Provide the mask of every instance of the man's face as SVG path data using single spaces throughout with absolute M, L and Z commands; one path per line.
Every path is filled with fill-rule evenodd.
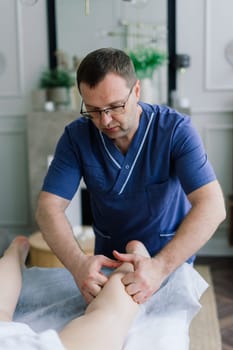
M 131 88 L 127 86 L 126 81 L 121 77 L 113 73 L 109 73 L 98 85 L 91 89 L 88 84 L 82 83 L 80 85 L 80 89 L 83 100 L 83 109 L 91 114 L 92 120 L 96 127 L 110 138 L 116 140 L 119 138 L 126 138 L 130 140 L 133 136 L 137 129 L 139 121 L 139 115 L 140 115 L 137 103 L 140 95 L 140 90 L 139 81 L 136 82 Z

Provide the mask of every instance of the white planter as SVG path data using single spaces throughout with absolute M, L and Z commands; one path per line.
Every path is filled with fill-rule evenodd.
M 147 103 L 155 103 L 158 101 L 155 101 L 155 94 L 156 96 L 154 89 L 153 83 L 151 79 L 149 78 L 145 78 L 140 80 L 140 88 L 141 86 L 140 93 L 140 100 Z
M 55 87 L 57 88 L 52 88 L 47 90 L 47 100 L 50 101 L 54 102 L 55 105 L 57 109 L 62 109 L 69 105 L 70 103 L 70 91 L 68 88 L 64 87 Z

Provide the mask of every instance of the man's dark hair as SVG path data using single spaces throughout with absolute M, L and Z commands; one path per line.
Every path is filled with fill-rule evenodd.
M 80 90 L 80 83 L 82 82 L 87 84 L 92 88 L 96 86 L 99 82 L 103 80 L 108 73 L 114 73 L 124 78 L 128 86 L 131 87 L 134 82 L 136 82 L 137 78 L 135 72 L 134 66 L 129 56 L 123 51 L 118 49 L 110 48 L 102 48 L 89 53 L 82 61 L 77 71 L 77 85 Z

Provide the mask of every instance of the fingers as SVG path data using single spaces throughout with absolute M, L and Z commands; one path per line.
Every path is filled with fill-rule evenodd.
M 87 302 L 87 304 L 91 303 L 96 297 L 102 289 L 102 286 L 96 285 L 92 285 L 92 286 L 91 290 L 87 291 L 88 290 L 84 290 L 82 294 L 83 294 L 84 297 L 86 302 Z
M 104 274 L 100 273 L 99 273 L 94 277 L 95 276 L 91 277 L 90 276 L 85 280 L 84 280 L 81 288 L 80 288 L 83 295 L 85 299 L 88 304 L 97 296 L 104 286 L 108 279 Z
M 140 304 L 145 302 L 150 296 L 149 292 L 147 288 L 143 288 L 141 284 L 134 279 L 134 274 L 127 274 L 122 280 L 123 284 L 124 282 L 126 292 L 131 296 L 136 303 Z
M 153 293 L 153 289 L 151 285 L 151 277 L 147 275 L 147 270 L 149 269 L 142 269 L 141 266 L 137 266 L 137 260 L 138 262 L 137 258 L 133 266 L 136 266 L 136 269 L 132 272 L 127 273 L 123 276 L 122 281 L 125 287 L 126 292 L 130 295 L 135 302 L 139 304 L 144 303 Z
M 90 293 L 86 291 L 82 293 L 82 294 L 84 298 L 86 303 L 89 304 L 96 298 Z
M 149 297 L 150 296 L 147 289 L 142 287 L 136 280 L 133 280 L 133 274 L 128 274 L 131 276 L 127 276 L 127 274 L 122 280 L 123 284 L 124 282 L 126 292 L 131 296 L 136 303 L 140 304 L 145 302 Z
M 121 264 L 121 262 L 108 258 L 103 256 L 101 263 L 102 266 L 112 268 L 116 268 L 120 266 Z
M 136 256 L 134 254 L 130 254 L 120 253 L 118 251 L 114 250 L 113 253 L 114 257 L 118 260 L 122 262 L 128 262 L 134 264 L 136 260 Z
M 103 287 L 108 280 L 108 278 L 104 273 L 100 271 L 96 277 L 95 281 L 97 285 L 101 286 Z
M 137 294 L 139 291 L 140 293 L 140 289 L 139 287 L 136 283 L 132 283 L 128 285 L 128 287 L 127 285 L 125 289 L 127 293 L 131 296 L 133 296 Z
M 132 272 L 128 273 L 122 278 L 122 283 L 126 286 L 135 282 L 135 274 Z
M 125 286 L 125 289 L 128 294 L 133 297 L 135 295 L 140 292 L 141 288 L 139 284 L 136 279 L 135 274 L 136 273 L 128 273 L 122 278 L 122 282 Z
M 134 295 L 132 296 L 134 297 L 132 297 L 134 301 L 138 304 L 141 304 L 145 302 L 150 298 L 148 297 L 141 291 L 142 292 L 139 292 Z
M 95 271 L 90 271 L 88 275 L 86 277 L 82 282 L 81 291 L 86 301 L 89 303 L 97 296 L 107 282 L 108 278 L 101 270 L 99 271 L 93 270 Z M 110 259 L 106 258 L 107 259 L 103 259 L 101 267 L 102 266 L 106 266 L 111 267 L 116 265 L 118 267 L 120 263 Z

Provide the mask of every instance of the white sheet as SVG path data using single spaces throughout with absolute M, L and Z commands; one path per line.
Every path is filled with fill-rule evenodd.
M 0 349 L 5 350 L 65 350 L 65 349 L 60 340 L 57 333 L 53 330 L 48 330 L 43 332 L 39 334 L 31 330 L 28 326 L 23 323 L 9 322 L 0 322 Z
M 175 271 L 157 293 L 148 301 L 140 307 L 138 314 L 130 329 L 125 343 L 124 350 L 171 350 L 187 350 L 189 343 L 188 331 L 191 320 L 199 310 L 201 306 L 199 302 L 200 297 L 206 289 L 208 285 L 196 271 L 186 263 Z M 86 305 L 76 286 L 72 277 L 68 271 L 64 269 L 59 269 L 31 268 L 24 271 L 24 285 L 16 311 L 14 320 L 27 323 L 34 331 L 40 332 L 52 328 L 58 330 L 62 328 L 68 321 L 84 313 Z
M 188 264 L 184 264 L 171 275 L 169 279 L 155 295 L 151 299 L 141 306 L 138 314 L 128 334 L 125 344 L 124 350 L 139 350 L 143 349 L 150 350 L 189 350 L 189 327 L 191 321 L 201 307 L 199 300 L 202 294 L 208 286 L 199 273 Z

